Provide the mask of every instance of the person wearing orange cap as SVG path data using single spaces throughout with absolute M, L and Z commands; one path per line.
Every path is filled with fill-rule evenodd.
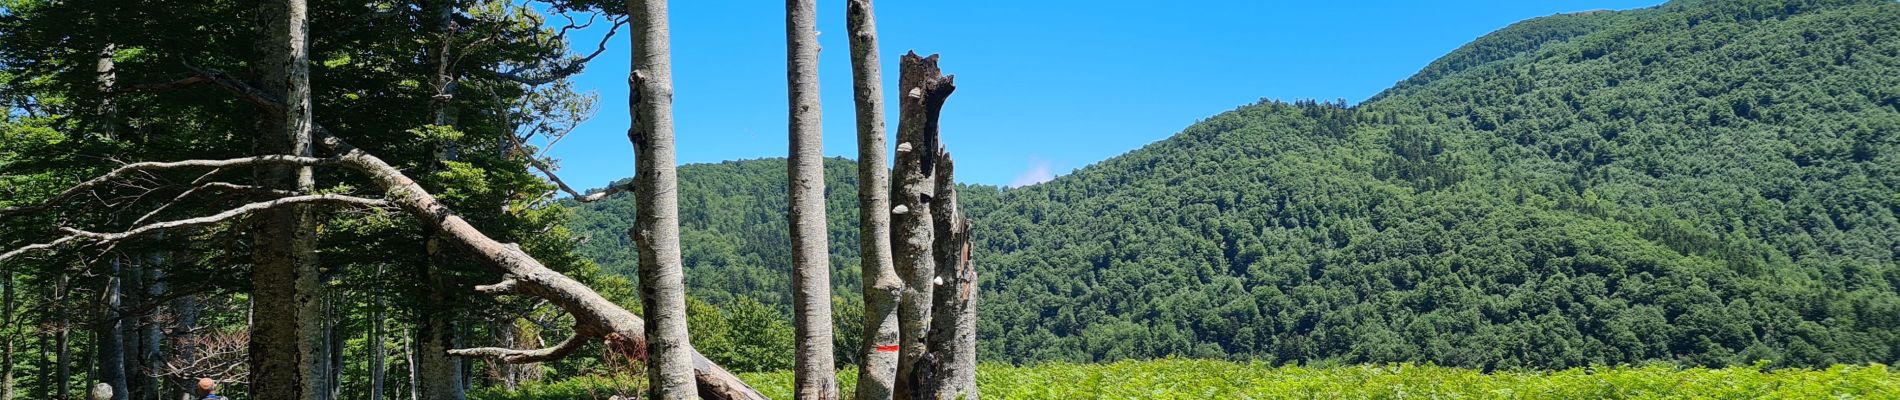
M 228 398 L 215 394 L 217 382 L 210 378 L 199 378 L 197 385 L 197 399 L 204 400 L 227 400 Z

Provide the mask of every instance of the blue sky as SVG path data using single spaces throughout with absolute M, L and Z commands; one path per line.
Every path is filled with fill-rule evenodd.
M 1168 137 L 1197 120 L 1263 98 L 1362 101 L 1468 41 L 1520 20 L 1565 12 L 1649 7 L 1661 0 L 1550 0 L 1282 2 L 1237 0 L 1160 2 L 1052 0 L 883 1 L 876 2 L 886 95 L 895 96 L 898 56 L 909 50 L 942 54 L 941 68 L 957 77 L 958 89 L 943 110 L 943 141 L 957 159 L 960 182 L 1013 186 L 1045 180 Z M 674 111 L 680 164 L 785 156 L 787 148 L 784 21 L 782 4 L 760 1 L 672 1 L 670 5 L 676 94 Z M 632 152 L 626 139 L 628 44 L 625 32 L 575 80 L 576 89 L 599 94 L 598 113 L 552 149 L 565 180 L 580 187 L 596 187 L 633 174 Z M 855 124 L 842 0 L 821 0 L 819 6 L 825 154 L 855 158 Z M 574 47 L 590 50 L 606 29 L 603 23 L 574 37 Z M 896 102 L 887 99 L 888 129 L 896 128 Z

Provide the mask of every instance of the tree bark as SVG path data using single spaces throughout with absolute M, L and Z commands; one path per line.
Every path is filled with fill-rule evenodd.
M 453 348 L 449 337 L 451 330 L 448 317 L 425 315 L 415 330 L 415 341 L 417 349 L 416 364 L 418 400 L 462 400 L 460 377 L 454 358 L 449 356 L 448 351 Z M 425 311 L 424 314 L 439 314 L 440 312 Z
M 56 367 L 55 380 L 55 398 L 63 400 L 70 399 L 71 389 L 71 367 L 73 363 L 71 355 L 71 319 L 69 313 L 64 308 L 67 302 L 67 297 L 70 293 L 70 278 L 62 273 L 60 280 L 54 302 L 61 309 L 58 313 L 58 325 L 55 333 L 56 359 L 54 363 Z
M 127 400 L 127 378 L 125 368 L 124 330 L 123 323 L 122 282 L 120 278 L 125 272 L 124 260 L 119 255 L 109 255 L 107 280 L 102 288 L 99 306 L 100 316 L 95 328 L 96 354 L 99 383 L 109 387 L 108 396 L 114 400 Z
M 636 154 L 636 224 L 629 233 L 639 250 L 639 282 L 642 304 L 647 316 L 645 331 L 649 334 L 646 343 L 651 400 L 695 399 L 693 380 L 693 354 L 685 317 L 685 298 L 680 250 L 672 112 L 672 88 L 666 0 L 634 0 L 627 3 L 632 24 L 632 69 L 630 73 L 630 111 L 632 122 L 628 135 Z
M 886 151 L 884 106 L 881 85 L 881 73 L 872 0 L 848 0 L 847 21 L 852 64 L 858 140 L 858 191 L 862 293 L 865 300 L 860 355 L 861 363 L 857 382 L 856 399 L 861 400 L 886 400 L 892 398 L 896 382 L 899 342 L 897 304 L 903 285 L 894 268 L 891 250 L 890 179 Z
M 341 311 L 343 299 L 347 298 L 346 293 L 336 290 L 326 290 L 327 295 L 327 305 L 325 309 L 325 335 L 327 339 L 326 348 L 328 359 L 326 365 L 328 369 L 325 379 L 327 397 L 333 399 L 341 398 L 343 389 L 342 380 L 344 365 L 344 354 L 347 344 L 346 335 L 340 331 L 349 318 L 349 314 Z
M 420 389 L 417 383 L 418 379 L 417 363 L 415 339 L 415 335 L 408 335 L 404 348 L 405 354 L 406 369 L 408 373 L 409 400 L 420 400 Z
M 319 288 L 311 215 L 303 206 L 269 211 L 260 216 L 253 232 L 252 303 L 250 357 L 250 397 L 264 399 L 304 400 L 325 398 L 322 388 Z M 256 153 L 310 156 L 313 151 L 308 59 L 308 26 L 306 0 L 269 0 L 262 2 L 259 15 L 262 33 L 258 47 L 262 58 L 256 65 L 264 93 L 283 100 L 280 111 L 260 110 Z M 305 192 L 314 186 L 310 168 L 301 166 L 265 166 L 256 171 L 259 187 Z
M 377 296 L 371 309 L 370 322 L 370 330 L 368 336 L 370 358 L 369 362 L 370 400 L 383 400 L 386 374 L 386 362 L 387 354 L 384 339 L 384 300 Z
M 141 298 L 143 313 L 138 317 L 139 366 L 136 376 L 138 382 L 135 386 L 134 395 L 141 399 L 159 399 L 165 391 L 157 373 L 163 366 L 162 352 L 163 334 L 160 316 L 160 308 L 157 303 L 167 294 L 168 286 L 164 280 L 167 258 L 162 252 L 155 251 L 148 253 L 147 263 L 141 268 L 142 274 L 143 292 Z
M 19 331 L 21 324 L 14 324 L 17 288 L 14 281 L 14 273 L 11 265 L 2 265 L 0 269 L 0 322 L 6 323 L 0 330 L 0 352 L 0 399 L 11 399 L 15 397 L 14 364 Z
M 938 115 L 944 102 L 954 89 L 953 77 L 944 76 L 938 67 L 936 56 L 922 57 L 910 52 L 902 57 L 900 65 L 900 121 L 892 200 L 896 205 L 892 210 L 893 232 L 892 243 L 894 267 L 904 280 L 905 286 L 899 308 L 900 339 L 901 343 L 895 399 L 913 399 L 920 379 L 916 366 L 928 351 L 926 340 L 931 320 L 934 268 L 932 203 L 936 157 L 940 151 L 937 128 Z
M 816 0 L 786 0 L 786 28 L 788 54 L 789 154 L 788 170 L 789 222 L 792 249 L 796 342 L 795 365 L 795 397 L 799 399 L 831 400 L 838 398 L 832 348 L 832 321 L 829 256 L 822 140 L 822 118 L 818 79 L 819 44 L 816 23 Z
M 94 327 L 95 354 L 99 370 L 95 372 L 111 390 L 109 394 L 115 400 L 125 400 L 127 382 L 124 369 L 125 363 L 121 296 L 122 282 L 125 273 L 122 258 L 117 254 L 111 254 L 107 265 L 110 269 L 106 275 L 107 281 L 102 289 L 100 301 L 100 318 Z M 93 132 L 102 140 L 117 140 L 119 116 L 116 99 L 112 94 L 116 89 L 116 44 L 106 43 L 95 57 L 96 85 L 102 96 L 96 111 L 97 120 Z
M 196 331 L 202 306 L 198 297 L 194 295 L 185 295 L 177 298 L 172 305 L 174 324 L 169 336 L 168 342 L 172 344 L 170 352 L 175 359 L 184 360 L 195 360 L 199 350 L 196 345 Z M 179 383 L 177 393 L 180 400 L 195 400 L 196 397 L 189 388 L 195 388 L 195 377 L 185 376 L 173 377 Z
M 147 319 L 148 313 L 131 313 L 126 311 L 145 310 L 147 301 L 145 276 L 146 260 L 128 258 L 121 272 L 121 302 L 123 306 L 120 316 L 121 340 L 124 352 L 122 369 L 126 375 L 126 385 L 119 391 L 126 399 L 147 400 L 149 393 L 144 381 L 144 360 L 143 321 Z
M 961 212 L 956 193 L 953 161 L 946 150 L 938 158 L 936 181 L 936 197 L 933 201 L 935 263 L 937 284 L 934 289 L 932 319 L 928 341 L 929 354 L 924 358 L 933 364 L 919 366 L 920 375 L 932 378 L 919 383 L 922 389 L 920 398 L 953 400 L 957 399 L 978 400 L 975 376 L 976 275 L 971 260 L 971 243 L 970 220 Z
M 458 313 L 457 289 L 444 272 L 445 267 L 453 265 L 441 251 L 439 232 L 431 232 L 428 241 L 426 262 L 417 267 L 427 292 L 415 329 L 417 388 L 418 400 L 462 400 L 466 398 L 461 380 L 459 357 L 449 357 L 448 351 L 456 347 L 451 339 Z M 434 30 L 442 40 L 423 56 L 434 62 L 436 69 L 432 82 L 435 93 L 428 104 L 432 125 L 453 128 L 458 124 L 454 100 L 457 87 L 452 65 L 454 56 L 451 49 L 455 3 L 447 0 L 435 0 L 426 3 L 434 18 Z M 458 152 L 452 140 L 432 145 L 435 159 L 427 170 L 434 171 L 443 162 L 457 160 Z

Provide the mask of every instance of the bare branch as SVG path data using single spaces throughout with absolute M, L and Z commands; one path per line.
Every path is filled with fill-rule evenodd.
M 495 284 L 485 285 L 475 285 L 474 290 L 479 293 L 490 294 L 503 294 L 514 293 L 520 283 L 517 279 L 507 278 Z
M 1 261 L 18 255 L 30 250 L 43 250 L 50 249 L 78 238 L 105 243 L 117 242 L 164 230 L 212 224 L 260 211 L 297 204 L 312 203 L 324 203 L 373 207 L 389 207 L 388 201 L 335 194 L 320 194 L 289 197 L 247 204 L 209 216 L 162 222 L 138 226 L 122 232 L 110 233 L 96 233 L 68 227 L 60 228 L 70 235 L 48 243 L 31 245 L 0 255 Z
M 448 354 L 452 356 L 467 357 L 494 357 L 505 363 L 515 364 L 528 363 L 536 363 L 561 359 L 577 350 L 591 340 L 591 337 L 577 333 L 553 347 L 529 350 L 514 349 L 495 347 L 487 347 L 449 350 Z
M 191 70 L 199 76 L 206 78 L 211 83 L 255 105 L 279 112 L 283 109 L 282 101 L 254 87 L 248 85 L 239 80 L 233 79 L 216 70 L 201 68 L 187 64 L 185 67 Z
M 51 242 L 29 245 L 0 254 L 0 261 L 5 260 L 30 252 L 54 249 L 68 242 L 78 239 L 76 236 L 66 236 Z
M 531 86 L 538 86 L 569 77 L 582 71 L 587 63 L 604 53 L 610 41 L 620 29 L 629 22 L 630 18 L 619 18 L 599 42 L 596 49 L 588 55 L 549 69 L 548 73 L 542 76 L 530 77 L 522 74 L 542 66 L 539 62 L 523 67 L 504 72 L 494 71 L 488 72 L 496 78 L 507 80 Z
M 596 202 L 617 194 L 633 191 L 632 178 L 619 184 L 611 185 L 602 191 L 589 194 L 582 194 L 571 187 L 561 179 L 544 163 L 537 159 L 531 159 L 529 164 L 541 172 L 560 189 L 572 196 L 573 201 L 584 203 Z
M 212 82 L 210 78 L 199 75 L 195 75 L 186 78 L 171 82 L 148 84 L 133 85 L 125 86 L 116 90 L 115 93 L 123 93 L 147 91 L 149 92 L 170 91 Z
M 126 164 L 96 178 L 83 182 L 49 198 L 38 205 L 11 207 L 0 209 L 0 216 L 55 208 L 60 203 L 75 196 L 137 172 L 200 168 L 227 168 L 237 166 L 273 164 L 281 164 L 311 166 L 335 165 L 338 161 L 334 159 L 281 155 L 268 155 L 218 160 L 192 160 L 165 162 L 143 162 Z
M 292 191 L 272 189 L 246 185 L 239 185 L 223 182 L 211 182 L 197 185 L 177 195 L 173 199 L 146 213 L 131 224 L 135 226 L 143 223 L 184 199 L 202 190 L 208 189 L 257 195 L 265 195 L 281 197 L 289 197 L 299 195 Z

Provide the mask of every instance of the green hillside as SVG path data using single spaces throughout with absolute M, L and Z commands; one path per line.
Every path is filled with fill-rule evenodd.
M 1211 117 L 1174 136 L 1043 184 L 1017 189 L 972 188 L 964 203 L 977 222 L 977 263 L 985 289 L 980 334 L 984 358 L 998 362 L 1093 361 L 1170 356 L 1253 359 L 1268 362 L 1414 362 L 1476 368 L 1553 368 L 1659 360 L 1699 365 L 1743 364 L 1763 360 L 1785 366 L 1900 361 L 1900 3 L 1890 1 L 1679 1 L 1646 10 L 1568 14 L 1524 21 L 1475 41 L 1360 105 L 1265 101 Z M 718 303 L 739 294 L 779 306 L 789 294 L 782 159 L 687 166 L 681 169 L 688 279 L 695 295 Z M 837 294 L 857 295 L 852 164 L 837 159 L 828 164 Z M 592 236 L 582 251 L 609 267 L 634 265 L 624 237 L 630 201 L 582 206 L 577 229 Z

